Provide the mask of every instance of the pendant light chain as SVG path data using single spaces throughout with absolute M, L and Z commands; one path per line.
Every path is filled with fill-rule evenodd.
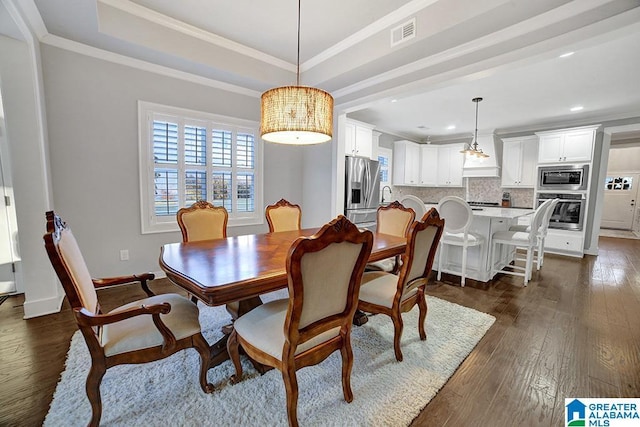
M 300 87 L 300 32 L 301 10 L 301 0 L 299 0 L 298 11 L 298 17 L 297 38 L 297 72 L 296 85 Z

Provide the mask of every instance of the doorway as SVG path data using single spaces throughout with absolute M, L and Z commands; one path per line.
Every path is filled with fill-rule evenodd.
M 15 210 L 12 199 L 13 193 L 10 184 L 10 171 L 8 165 L 7 144 L 1 92 L 0 94 L 0 296 L 9 294 L 16 293 L 17 289 L 16 284 L 16 264 L 17 252 L 14 246 L 15 239 Z
M 605 180 L 604 203 L 602 216 L 601 227 L 608 228 L 631 231 L 633 229 L 634 217 L 637 202 L 640 174 L 608 172 Z

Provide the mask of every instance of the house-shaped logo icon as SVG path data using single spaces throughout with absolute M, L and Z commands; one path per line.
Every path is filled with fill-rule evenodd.
M 585 414 L 586 405 L 579 400 L 575 399 L 566 406 L 567 422 L 567 426 L 584 426 Z

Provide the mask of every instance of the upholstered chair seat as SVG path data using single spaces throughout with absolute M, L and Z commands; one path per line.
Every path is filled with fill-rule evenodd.
M 363 274 L 361 285 L 359 300 L 366 303 L 374 304 L 389 308 L 393 307 L 394 299 L 397 293 L 397 287 L 398 277 L 394 275 L 383 272 L 370 271 Z M 417 289 L 412 289 L 402 294 L 400 303 L 412 297 L 417 293 Z
M 151 316 L 138 316 L 115 323 L 104 325 L 100 339 L 106 355 L 109 356 L 161 345 L 164 339 L 153 322 Z M 111 311 L 107 314 L 116 314 L 143 305 L 150 306 L 155 304 L 170 303 L 171 311 L 160 316 L 163 322 L 170 329 L 177 340 L 189 337 L 201 332 L 199 320 L 199 311 L 196 305 L 179 294 L 163 294 L 128 303 Z

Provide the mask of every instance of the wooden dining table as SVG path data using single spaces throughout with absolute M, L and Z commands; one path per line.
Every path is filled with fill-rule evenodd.
M 225 305 L 233 320 L 261 304 L 260 295 L 287 287 L 286 259 L 291 245 L 297 238 L 312 236 L 320 228 L 310 228 L 300 230 L 236 236 L 222 239 L 165 244 L 161 248 L 159 265 L 171 281 L 205 304 L 211 306 Z M 373 246 L 369 261 L 373 262 L 404 253 L 406 242 L 405 238 L 374 232 Z M 219 364 L 228 358 L 226 350 L 226 335 L 212 346 L 212 357 L 210 363 L 210 368 Z

